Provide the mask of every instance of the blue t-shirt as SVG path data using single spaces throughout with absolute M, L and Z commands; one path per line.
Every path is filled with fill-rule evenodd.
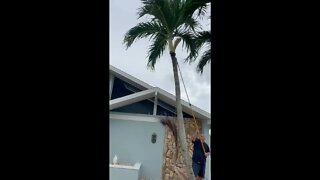
M 194 145 L 193 154 L 192 160 L 197 163 L 200 164 L 202 164 L 206 162 L 206 158 L 204 154 L 203 148 L 202 147 L 200 139 L 196 138 L 195 141 L 192 141 Z M 204 142 L 203 143 L 203 147 L 204 145 L 205 152 L 210 152 L 210 149 L 208 145 Z

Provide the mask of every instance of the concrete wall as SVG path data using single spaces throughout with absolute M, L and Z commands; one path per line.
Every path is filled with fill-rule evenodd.
M 116 165 L 110 165 L 110 174 L 109 179 L 113 180 L 141 180 L 139 179 L 140 175 L 140 166 L 137 167 L 137 168 L 125 166 L 120 167 Z
M 127 120 L 110 119 L 110 152 L 109 157 L 110 163 L 116 153 L 119 163 L 123 162 L 126 163 L 132 163 L 141 162 L 141 175 L 149 179 L 157 180 L 161 180 L 162 172 L 163 153 L 164 141 L 164 128 L 160 122 L 143 122 L 139 121 Z M 154 145 L 151 141 L 151 137 L 153 133 L 157 133 L 157 140 Z
M 139 175 L 137 170 L 136 170 L 128 169 L 130 170 L 124 169 L 114 168 L 110 168 L 110 180 L 138 180 Z

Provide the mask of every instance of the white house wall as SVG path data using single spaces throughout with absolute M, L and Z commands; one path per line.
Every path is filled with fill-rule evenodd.
M 155 118 L 143 116 L 117 115 L 110 115 L 110 152 L 109 157 L 110 163 L 115 155 L 117 155 L 119 163 L 134 163 L 138 162 L 142 164 L 141 169 L 141 175 L 149 179 L 161 179 L 162 175 L 163 150 L 164 142 L 164 136 L 165 130 L 162 124 L 157 120 Z M 156 144 L 151 142 L 151 137 L 154 132 L 157 136 Z

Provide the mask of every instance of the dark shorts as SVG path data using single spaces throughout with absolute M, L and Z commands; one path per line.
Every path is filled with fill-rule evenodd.
M 194 173 L 196 177 L 198 176 L 203 178 L 205 174 L 205 163 L 200 164 L 193 161 L 192 162 L 192 166 Z

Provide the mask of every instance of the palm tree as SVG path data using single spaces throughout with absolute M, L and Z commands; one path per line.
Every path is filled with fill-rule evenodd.
M 194 17 L 194 12 L 201 7 L 206 6 L 206 1 L 202 0 L 142 0 L 143 6 L 138 9 L 138 19 L 146 15 L 150 16 L 152 18 L 147 22 L 143 22 L 139 23 L 128 31 L 125 35 L 124 40 L 127 49 L 132 45 L 135 40 L 149 37 L 153 44 L 149 47 L 148 56 L 148 61 L 147 65 L 152 69 L 154 69 L 156 62 L 162 55 L 164 51 L 168 48 L 171 58 L 175 83 L 176 107 L 178 126 L 178 140 L 183 158 L 186 165 L 188 179 L 194 179 L 194 175 L 191 164 L 191 159 L 188 152 L 181 103 L 180 84 L 178 74 L 176 53 L 175 52 L 176 48 L 182 39 L 183 47 L 187 49 L 188 54 L 187 61 L 194 61 L 198 54 L 199 46 L 197 46 L 194 34 L 199 24 Z M 202 11 L 200 10 L 198 15 L 201 15 Z

